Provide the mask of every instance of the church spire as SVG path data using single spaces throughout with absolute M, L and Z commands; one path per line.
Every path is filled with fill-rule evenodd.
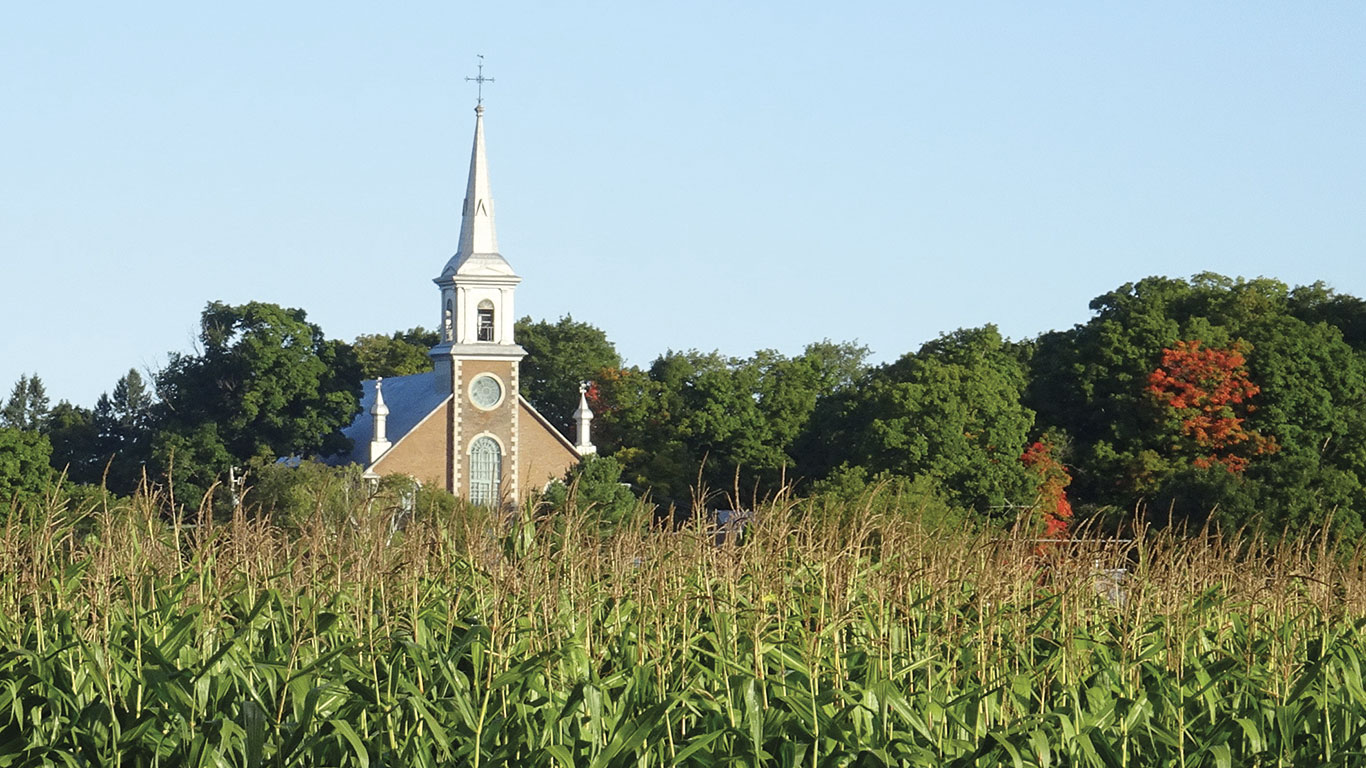
M 484 108 L 482 104 L 475 107 L 476 121 L 466 192 L 462 209 L 462 218 L 458 249 L 443 271 L 443 277 L 459 274 L 514 275 L 513 270 L 499 253 L 494 218 L 494 202 L 492 197 L 485 146 L 483 122 Z
M 456 392 L 461 385 L 460 361 L 478 358 L 519 361 L 526 353 L 515 341 L 514 291 L 521 279 L 499 252 L 494 224 L 494 212 L 484 140 L 484 105 L 477 104 L 474 137 L 462 216 L 458 248 L 435 281 L 441 292 L 441 331 L 439 343 L 429 352 L 439 373 L 438 385 L 443 391 Z M 492 78 L 482 78 L 482 72 L 475 82 L 489 82 Z

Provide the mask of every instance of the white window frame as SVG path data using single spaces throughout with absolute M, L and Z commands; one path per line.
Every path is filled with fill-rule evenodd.
M 502 477 L 503 447 L 495 437 L 489 434 L 481 434 L 471 440 L 467 454 L 469 458 L 469 500 L 473 505 L 494 506 L 500 501 Z

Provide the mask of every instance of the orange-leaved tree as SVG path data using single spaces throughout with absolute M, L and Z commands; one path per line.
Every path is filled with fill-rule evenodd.
M 1187 340 L 1163 350 L 1160 366 L 1149 375 L 1147 390 L 1159 404 L 1169 409 L 1180 421 L 1182 434 L 1192 441 L 1197 455 L 1192 462 L 1198 469 L 1220 464 L 1231 473 L 1242 473 L 1252 456 L 1276 452 L 1279 448 L 1273 437 L 1263 435 L 1246 425 L 1247 415 L 1256 409 L 1249 400 L 1261 390 L 1249 377 L 1242 343 L 1238 342 L 1225 349 L 1203 346 L 1199 340 Z
M 1021 457 L 1022 463 L 1038 474 L 1039 479 L 1037 508 L 1041 510 L 1044 527 L 1044 536 L 1049 538 L 1065 536 L 1073 513 L 1065 489 L 1071 482 L 1072 478 L 1054 454 L 1054 447 L 1046 440 L 1040 440 L 1031 444 Z

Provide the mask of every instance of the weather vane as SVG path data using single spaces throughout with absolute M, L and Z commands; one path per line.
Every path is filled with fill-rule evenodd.
M 478 74 L 474 77 L 466 77 L 465 80 L 477 83 L 477 105 L 482 107 L 482 85 L 486 82 L 493 83 L 495 78 L 487 78 L 482 75 L 483 62 L 484 58 L 484 54 L 477 54 L 478 60 Z

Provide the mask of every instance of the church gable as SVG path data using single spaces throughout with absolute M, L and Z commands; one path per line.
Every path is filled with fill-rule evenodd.
M 449 487 L 451 466 L 448 457 L 452 438 L 450 426 L 452 401 L 448 398 L 399 439 L 368 469 L 376 475 L 401 474 L 413 477 L 426 485 L 437 487 Z
M 523 398 L 519 396 L 518 403 L 520 410 L 519 471 L 527 491 L 542 489 L 549 481 L 563 477 L 566 472 L 580 460 L 580 455 L 566 438 Z

